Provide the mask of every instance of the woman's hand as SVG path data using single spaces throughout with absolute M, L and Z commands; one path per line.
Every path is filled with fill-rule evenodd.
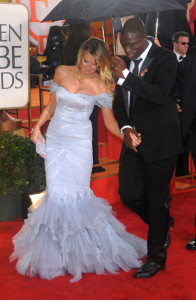
M 54 112 L 56 107 L 56 92 L 54 92 L 50 95 L 50 99 L 48 103 L 43 110 L 34 128 L 31 133 L 31 139 L 36 145 L 37 140 L 39 139 L 42 144 L 44 143 L 42 135 L 40 129 L 45 123 L 48 119 Z
M 35 125 L 35 126 L 31 134 L 31 137 L 30 137 L 32 141 L 36 144 L 37 140 L 39 139 L 41 143 L 44 143 L 41 132 L 39 127 Z

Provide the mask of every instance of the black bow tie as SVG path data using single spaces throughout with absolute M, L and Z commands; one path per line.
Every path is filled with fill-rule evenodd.
M 179 60 L 183 60 L 185 58 L 181 56 L 180 55 Z

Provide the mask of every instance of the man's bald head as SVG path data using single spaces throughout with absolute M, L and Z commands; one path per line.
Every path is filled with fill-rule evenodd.
M 131 60 L 134 60 L 138 58 L 144 51 L 147 47 L 148 45 L 146 32 L 144 24 L 141 19 L 134 17 L 125 22 L 120 35 L 120 41 L 123 48 L 127 57 Z
M 125 33 L 126 32 L 130 32 L 134 34 L 136 34 L 142 36 L 146 36 L 146 30 L 143 22 L 140 18 L 136 17 L 132 18 L 126 21 L 122 29 L 121 34 Z

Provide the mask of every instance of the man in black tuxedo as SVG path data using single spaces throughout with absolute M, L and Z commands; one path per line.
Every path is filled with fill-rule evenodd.
M 188 135 L 190 136 L 190 149 L 194 164 L 196 169 L 196 78 L 195 74 L 196 66 L 196 47 L 192 47 L 189 52 L 189 55 L 179 64 L 178 81 L 178 85 L 179 83 L 178 89 L 181 89 L 180 94 L 181 94 L 182 110 L 181 114 L 183 139 L 186 140 Z M 186 247 L 187 249 L 196 250 L 196 235 L 194 239 L 187 243 Z M 196 214 L 195 216 L 195 227 L 196 225 Z
M 183 151 L 181 136 L 179 116 L 174 99 L 170 96 L 175 79 L 177 70 L 177 62 L 175 54 L 161 47 L 159 47 L 148 40 L 143 22 L 138 18 L 132 18 L 125 23 L 120 35 L 120 41 L 126 54 L 126 62 L 118 57 L 114 57 L 112 63 L 114 73 L 119 79 L 116 85 L 114 101 L 114 112 L 120 128 L 124 135 L 124 141 L 121 152 L 119 170 L 119 191 L 122 201 L 137 214 L 149 225 L 148 236 L 148 248 L 147 259 L 145 263 L 134 275 L 137 278 L 147 278 L 153 276 L 159 271 L 165 269 L 166 258 L 167 254 L 165 243 L 169 230 L 169 224 L 170 220 L 168 203 L 170 184 L 176 162 L 177 155 Z M 141 134 L 141 144 L 136 148 L 134 145 L 133 135 L 139 140 Z M 136 76 L 136 70 L 137 64 L 139 71 Z
M 181 63 L 184 58 L 185 60 L 189 47 L 190 44 L 189 39 L 189 32 L 179 31 L 177 33 L 176 31 L 172 37 L 173 47 L 173 51 L 175 54 L 178 62 Z M 190 175 L 189 170 L 189 161 L 190 143 L 190 139 L 188 135 L 187 138 L 183 141 L 184 147 L 184 153 L 180 154 L 177 161 L 176 167 L 176 171 L 175 176 L 177 177 L 179 176 Z M 181 88 L 181 86 L 179 90 L 176 86 L 176 89 L 175 94 L 176 100 L 180 114 L 181 114 L 181 103 L 180 99 L 181 97 L 180 92 Z M 183 85 L 183 80 L 181 84 Z
M 180 90 L 182 106 L 181 118 L 182 120 L 182 127 L 183 139 L 186 139 L 191 129 L 191 152 L 194 164 L 196 167 L 196 78 L 195 74 L 196 66 L 196 47 L 192 47 L 189 52 L 189 55 L 179 64 L 178 83 L 178 89 Z

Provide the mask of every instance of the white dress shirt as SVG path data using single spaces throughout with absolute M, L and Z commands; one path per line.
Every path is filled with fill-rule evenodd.
M 135 63 L 134 61 L 130 61 L 130 65 L 129 70 L 127 68 L 122 71 L 124 78 L 119 78 L 117 82 L 118 85 L 122 85 L 129 73 L 129 72 L 133 72 L 134 66 L 135 68 Z M 148 54 L 149 51 L 152 45 L 152 43 L 149 39 L 148 41 L 148 45 L 144 52 L 135 60 L 141 59 L 141 63 L 140 61 L 138 68 L 139 72 L 140 72 L 141 67 Z M 136 129 L 129 125 L 126 125 L 121 128 L 121 132 L 123 132 L 123 129 L 127 128 L 131 128 Z M 130 91 L 128 91 L 128 99 L 130 100 Z M 130 102 L 129 100 L 129 104 L 128 107 L 130 107 Z
M 179 63 L 181 61 L 186 57 L 186 53 L 183 57 L 184 58 L 181 58 L 182 56 L 176 52 L 174 51 L 173 51 L 175 54 Z

